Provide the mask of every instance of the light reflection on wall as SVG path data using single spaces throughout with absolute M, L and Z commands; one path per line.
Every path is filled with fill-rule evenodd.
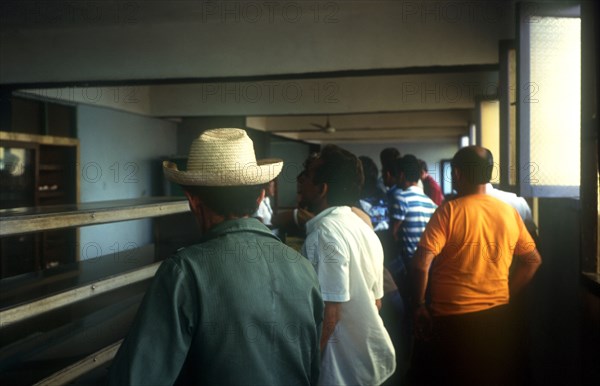
M 481 101 L 481 142 L 482 146 L 490 150 L 494 158 L 495 167 L 492 174 L 492 183 L 496 184 L 500 182 L 500 170 L 499 166 L 500 158 L 500 121 L 499 100 Z

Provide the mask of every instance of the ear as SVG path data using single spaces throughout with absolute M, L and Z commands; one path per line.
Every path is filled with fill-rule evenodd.
M 323 199 L 326 199 L 328 191 L 328 187 L 329 188 L 327 183 L 322 183 L 321 186 L 320 190 L 319 197 Z
M 455 183 L 458 182 L 461 176 L 461 173 L 459 169 L 454 167 L 452 167 L 451 172 L 451 181 Z
M 199 212 L 200 206 L 200 201 L 198 197 L 191 194 L 187 191 L 183 190 L 188 200 L 189 206 L 192 213 L 196 214 Z
M 260 196 L 258 197 L 256 203 L 257 201 L 257 206 L 261 204 L 260 203 L 264 200 L 266 193 L 265 189 L 262 189 L 261 192 Z

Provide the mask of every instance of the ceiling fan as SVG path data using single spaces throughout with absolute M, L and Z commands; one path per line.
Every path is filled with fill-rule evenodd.
M 336 131 L 335 127 L 332 126 L 329 121 L 329 117 L 328 115 L 326 121 L 325 125 L 315 124 L 317 123 L 310 123 L 314 126 L 322 130 L 323 132 L 328 133 L 335 133 Z

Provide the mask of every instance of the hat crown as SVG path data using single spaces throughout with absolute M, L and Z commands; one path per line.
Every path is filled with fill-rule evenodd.
M 212 129 L 204 132 L 192 142 L 189 155 L 187 167 L 187 171 L 207 171 L 208 168 L 218 167 L 220 169 L 230 170 L 242 167 L 253 166 L 257 164 L 252 141 L 244 130 L 233 128 L 226 128 L 222 129 Z

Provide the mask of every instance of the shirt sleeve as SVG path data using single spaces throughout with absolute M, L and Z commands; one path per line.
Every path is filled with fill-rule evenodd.
M 349 273 L 349 262 L 348 253 L 342 243 L 326 231 L 320 230 L 316 230 L 314 235 L 307 238 L 303 250 L 308 259 L 310 260 L 315 268 L 321 289 L 322 297 L 324 301 L 339 302 L 346 302 L 350 300 Z
M 429 221 L 420 239 L 419 244 L 420 247 L 434 253 L 434 255 L 438 256 L 448 241 L 449 233 L 448 234 L 449 220 L 449 215 L 450 205 L 446 204 L 436 210 Z
M 394 194 L 391 202 L 390 209 L 390 218 L 400 221 L 404 221 L 406 214 L 408 210 L 408 206 L 406 200 L 399 194 Z
M 523 256 L 528 254 L 532 252 L 536 248 L 536 244 L 526 227 L 518 212 L 515 209 L 515 215 L 519 230 L 519 237 L 517 242 L 515 246 L 514 255 L 519 256 Z
M 134 321 L 109 370 L 108 381 L 109 385 L 128 385 L 173 384 L 176 380 L 185 361 L 193 337 L 196 321 L 196 297 L 190 289 L 183 272 L 173 259 L 167 259 L 162 263 L 145 295 Z

